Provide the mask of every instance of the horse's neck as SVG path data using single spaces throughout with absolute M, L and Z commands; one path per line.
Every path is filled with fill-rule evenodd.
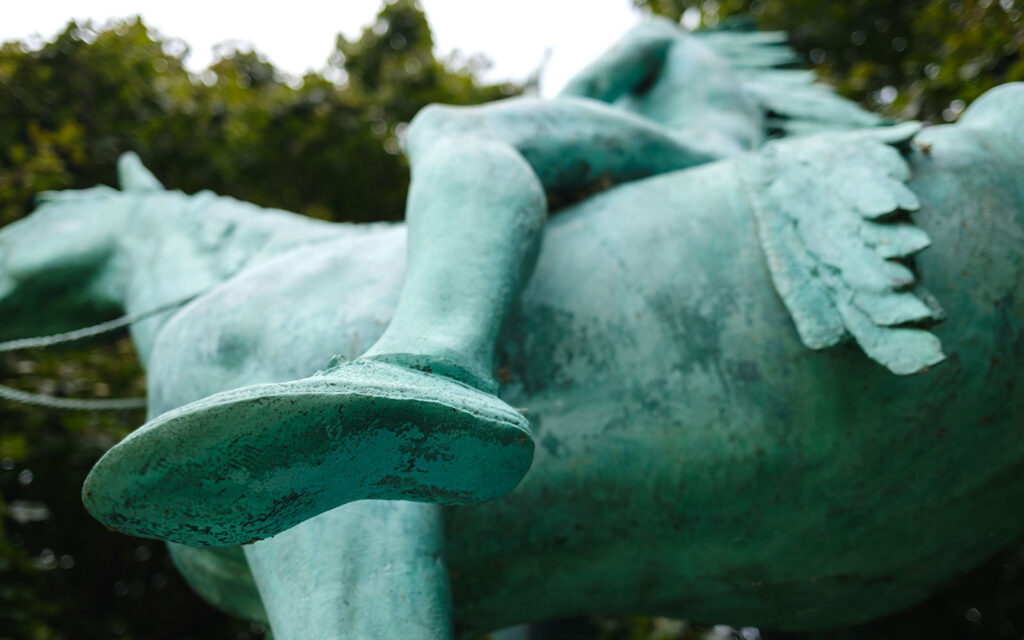
M 271 210 L 206 192 L 190 196 L 177 192 L 162 192 L 142 196 L 119 240 L 117 254 L 112 261 L 111 278 L 122 293 L 123 306 L 127 314 L 141 313 L 171 302 L 202 294 L 228 279 L 249 265 L 293 248 L 354 232 L 353 225 L 332 224 L 277 210 Z M 134 323 L 131 328 L 133 340 L 144 365 L 160 329 L 177 311 L 172 309 L 151 318 Z

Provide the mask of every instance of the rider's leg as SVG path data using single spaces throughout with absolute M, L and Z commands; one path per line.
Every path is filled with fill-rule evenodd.
M 407 273 L 398 307 L 385 334 L 366 355 L 444 374 L 490 392 L 496 388 L 492 378 L 495 344 L 502 325 L 533 267 L 546 211 L 545 192 L 564 193 L 688 167 L 711 160 L 711 155 L 688 147 L 662 127 L 590 99 L 565 99 L 554 101 L 520 99 L 474 107 L 430 106 L 413 120 L 407 146 L 413 175 L 407 209 L 409 243 Z
M 554 100 L 521 98 L 475 106 L 431 105 L 420 112 L 411 124 L 408 143 L 410 160 L 414 168 L 424 161 L 425 151 L 441 140 L 469 137 L 503 143 L 515 150 L 527 161 L 548 193 L 582 189 L 603 181 L 614 183 L 672 171 L 708 162 L 718 158 L 722 152 L 700 148 L 691 141 L 652 121 L 595 100 L 567 97 Z
M 463 504 L 494 498 L 513 489 L 529 468 L 533 450 L 527 420 L 493 394 L 492 362 L 498 331 L 533 268 L 546 209 L 544 192 L 566 192 L 692 166 L 711 159 L 710 155 L 686 146 L 666 130 L 604 104 L 582 99 L 546 101 L 519 100 L 471 108 L 433 108 L 419 117 L 410 129 L 409 150 L 414 175 L 408 211 L 409 255 L 406 280 L 392 324 L 366 356 L 303 380 L 246 387 L 219 393 L 157 417 L 109 451 L 90 473 L 83 489 L 83 501 L 97 519 L 124 532 L 200 546 L 240 544 L 268 537 L 325 511 L 354 500 L 380 498 Z
M 408 243 L 406 275 L 398 307 L 384 335 L 365 355 L 452 377 L 489 392 L 495 392 L 493 356 L 499 331 L 517 296 L 533 269 L 547 208 L 542 184 L 522 156 L 507 144 L 478 137 L 457 136 L 441 139 L 412 156 L 412 179 L 407 208 Z

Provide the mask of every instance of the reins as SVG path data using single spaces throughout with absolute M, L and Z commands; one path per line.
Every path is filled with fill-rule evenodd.
M 119 318 L 71 331 L 46 336 L 16 339 L 0 343 L 0 353 L 36 348 L 43 348 L 75 341 L 108 333 L 186 304 L 206 291 L 202 291 L 183 298 L 162 304 L 142 312 L 124 315 Z M 118 411 L 145 408 L 147 398 L 141 397 L 101 399 L 62 398 L 46 394 L 34 393 L 22 391 L 0 384 L 0 398 L 24 404 L 64 410 Z

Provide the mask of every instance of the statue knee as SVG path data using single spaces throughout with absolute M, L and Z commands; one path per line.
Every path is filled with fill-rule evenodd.
M 1024 82 L 1014 82 L 998 86 L 989 90 L 971 104 L 959 119 L 957 125 L 991 130 L 1000 141 L 1010 142 L 1017 151 L 1024 140 Z M 1017 160 L 1024 160 L 1019 154 Z
M 473 113 L 474 107 L 462 107 L 440 104 L 430 104 L 419 111 L 409 124 L 407 143 L 407 152 L 410 158 L 420 155 L 429 147 L 441 139 L 473 133 L 478 128 L 475 122 L 476 118 Z

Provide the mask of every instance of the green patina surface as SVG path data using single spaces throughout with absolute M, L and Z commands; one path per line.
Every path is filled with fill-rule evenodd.
M 125 531 L 196 545 L 254 544 L 221 550 L 171 544 L 180 569 L 208 600 L 239 615 L 270 621 L 278 638 L 426 637 L 475 634 L 512 623 L 593 612 L 657 614 L 774 628 L 811 629 L 864 621 L 921 599 L 944 580 L 981 562 L 1023 531 L 1024 400 L 1019 390 L 1024 369 L 1024 86 L 1010 85 L 986 94 L 953 126 L 876 127 L 878 119 L 816 87 L 800 72 L 773 69 L 783 51 L 775 34 L 686 36 L 663 22 L 638 28 L 551 101 L 521 99 L 475 108 L 430 107 L 412 123 L 408 148 L 413 168 L 408 225 L 328 225 L 222 198 L 165 191 L 131 156 L 122 161 L 122 193 L 105 188 L 48 196 L 36 214 L 0 233 L 0 309 L 22 333 L 59 306 L 69 325 L 204 292 L 186 307 L 131 327 L 150 378 L 150 422 L 105 456 L 86 484 L 85 502 L 100 519 Z M 545 220 L 547 200 L 622 182 Z

